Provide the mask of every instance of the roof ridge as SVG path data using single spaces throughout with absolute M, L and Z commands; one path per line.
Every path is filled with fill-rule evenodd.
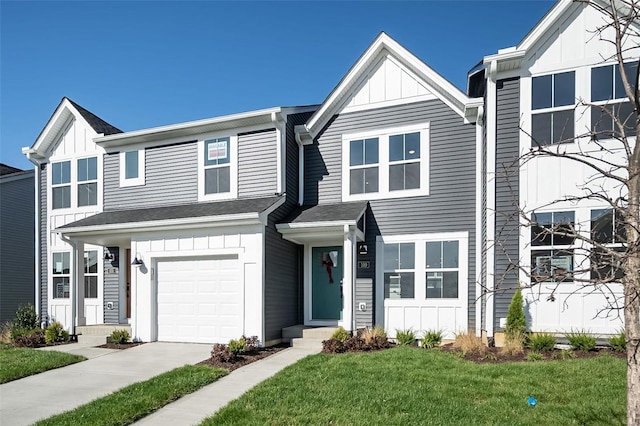
M 109 135 L 119 133 L 123 133 L 123 131 L 107 122 L 80 105 L 73 101 L 69 98 L 65 96 L 65 98 L 73 105 L 92 128 L 99 134 Z

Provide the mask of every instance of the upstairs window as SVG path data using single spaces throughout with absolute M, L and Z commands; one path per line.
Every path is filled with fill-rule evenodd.
M 90 206 L 97 205 L 97 157 L 91 157 L 77 160 L 77 181 L 78 179 L 77 194 L 78 206 Z
M 71 161 L 64 161 L 62 162 L 52 163 L 51 170 L 52 175 L 51 179 L 52 187 L 52 208 L 55 209 L 67 208 L 71 207 Z
M 120 154 L 120 186 L 122 187 L 144 185 L 145 183 L 145 149 L 141 149 L 139 150 L 134 150 L 122 152 Z
M 532 126 L 531 130 L 532 146 L 542 146 L 573 141 L 575 116 L 575 71 L 532 77 Z
M 203 201 L 235 198 L 237 195 L 237 175 L 238 135 L 230 135 L 232 136 L 212 137 L 208 137 L 204 138 L 198 142 L 198 159 L 199 163 L 198 176 L 198 182 L 199 200 Z
M 575 212 L 564 212 L 536 213 L 532 215 L 531 238 L 531 252 L 532 280 L 536 282 L 556 282 L 571 281 L 574 267 L 573 246 L 575 239 L 574 233 Z
M 428 152 L 429 124 L 425 124 L 375 131 L 352 135 L 343 135 L 343 201 L 391 198 L 409 196 L 428 195 Z
M 591 102 L 595 104 L 591 106 L 591 128 L 596 139 L 605 139 L 622 135 L 615 119 L 617 118 L 624 128 L 624 136 L 636 136 L 635 126 L 637 115 L 631 102 L 628 100 L 620 74 L 620 68 L 619 64 L 591 68 Z M 628 78 L 634 79 L 638 65 L 635 61 L 624 63 L 624 69 Z

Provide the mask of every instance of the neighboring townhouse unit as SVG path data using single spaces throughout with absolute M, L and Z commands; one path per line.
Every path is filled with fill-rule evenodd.
M 0 322 L 12 321 L 19 306 L 34 303 L 35 294 L 34 287 L 35 232 L 33 218 L 35 214 L 35 195 L 34 170 L 22 170 L 0 163 Z
M 502 331 L 513 290 L 519 283 L 527 287 L 542 269 L 559 268 L 570 271 L 588 268 L 589 259 L 577 247 L 585 246 L 577 239 L 556 235 L 540 238 L 539 228 L 522 226 L 526 221 L 519 217 L 517 205 L 539 226 L 550 228 L 562 223 L 572 226 L 601 243 L 613 247 L 622 245 L 610 205 L 592 198 L 579 201 L 555 202 L 567 196 L 583 195 L 585 186 L 594 191 L 606 190 L 613 199 L 622 194 L 610 183 L 594 177 L 594 172 L 589 167 L 565 158 L 538 157 L 525 164 L 517 159 L 539 145 L 565 152 L 601 152 L 612 160 L 623 152 L 609 150 L 621 144 L 611 139 L 612 117 L 602 113 L 600 106 L 606 105 L 628 123 L 635 122 L 637 116 L 621 85 L 611 32 L 600 37 L 596 29 L 605 22 L 601 13 L 587 4 L 560 0 L 518 45 L 484 58 L 482 64 L 470 73 L 469 87 L 473 91 L 486 85 L 486 145 L 487 153 L 486 206 L 487 272 L 483 275 L 488 289 L 509 289 L 488 294 L 486 328 L 489 335 Z M 621 285 L 612 284 L 602 289 L 569 280 L 558 283 L 550 278 L 523 292 L 530 330 L 536 331 L 567 332 L 574 328 L 600 334 L 614 334 L 622 328 L 622 313 L 617 309 L 610 309 L 622 295 Z M 640 54 L 640 39 L 625 39 L 625 67 L 634 77 Z M 633 124 L 626 132 L 635 140 Z M 589 279 L 590 272 L 584 272 L 582 278 Z

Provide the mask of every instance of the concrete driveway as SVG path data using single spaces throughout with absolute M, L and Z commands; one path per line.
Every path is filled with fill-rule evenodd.
M 0 385 L 0 424 L 6 426 L 29 425 L 36 421 L 71 409 L 133 383 L 142 381 L 185 364 L 195 364 L 208 358 L 213 345 L 205 344 L 168 343 L 154 342 L 120 351 L 107 353 L 76 364 L 49 371 Z

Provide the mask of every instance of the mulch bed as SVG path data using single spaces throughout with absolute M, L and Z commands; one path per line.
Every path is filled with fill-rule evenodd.
M 144 344 L 144 342 L 129 342 L 124 344 L 116 343 L 107 343 L 103 345 L 95 346 L 99 348 L 111 349 L 115 349 L 122 350 L 130 348 Z
M 527 357 L 531 350 L 525 348 L 522 353 L 516 354 L 503 353 L 502 348 L 494 347 L 485 347 L 484 353 L 466 353 L 463 359 L 477 363 L 494 363 L 517 362 L 528 361 Z M 618 358 L 625 359 L 627 355 L 623 352 L 619 352 L 606 348 L 596 348 L 595 350 L 589 351 L 582 351 L 576 350 L 571 352 L 574 356 L 565 359 L 578 359 L 593 358 L 604 354 L 608 354 Z M 558 349 L 546 352 L 537 352 L 545 358 L 541 360 L 535 362 L 558 360 L 562 360 L 562 351 Z M 453 344 L 445 344 L 438 349 L 444 352 L 460 352 L 460 350 L 453 347 Z
M 198 365 L 206 365 L 217 368 L 227 369 L 228 371 L 232 371 L 246 365 L 267 357 L 290 347 L 288 344 L 281 344 L 264 348 L 258 348 L 255 352 L 247 353 L 238 356 L 237 360 L 230 362 L 219 362 L 211 358 L 198 363 Z

